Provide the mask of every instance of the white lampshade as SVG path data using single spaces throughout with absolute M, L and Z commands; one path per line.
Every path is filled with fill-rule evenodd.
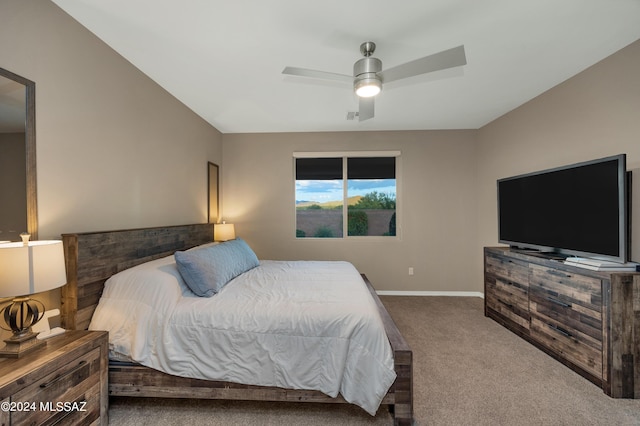
M 0 244 L 0 297 L 12 297 L 29 295 L 54 289 L 66 285 L 66 276 L 63 246 L 62 241 L 32 241 L 27 244 L 21 242 L 4 244 Z
M 214 225 L 214 241 L 225 241 L 232 240 L 236 238 L 235 233 L 235 229 L 233 224 L 228 224 L 223 222 L 223 223 Z

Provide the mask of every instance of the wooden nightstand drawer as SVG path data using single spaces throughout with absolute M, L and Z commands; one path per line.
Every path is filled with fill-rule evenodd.
M 12 414 L 12 423 L 19 423 L 40 424 L 50 420 L 58 421 L 63 419 L 68 422 L 71 417 L 75 420 L 86 419 L 89 423 L 99 418 L 99 401 L 95 398 L 100 392 L 100 348 L 96 348 L 88 353 L 71 361 L 58 370 L 45 376 L 31 385 L 23 389 L 12 396 L 12 401 L 35 403 L 39 410 L 16 412 Z
M 1 410 L 0 411 L 0 424 L 1 426 L 5 426 L 10 424 L 10 412 L 3 409 Z M 0 401 L 0 403 L 3 407 L 7 405 L 6 404 L 10 402 L 10 398 L 8 397 Z
M 0 401 L 9 402 L 8 410 L 0 414 L 1 425 L 41 424 L 104 425 L 108 424 L 108 368 L 107 364 L 108 336 L 106 332 L 69 331 L 62 335 L 50 339 L 45 346 L 17 359 L 0 359 Z

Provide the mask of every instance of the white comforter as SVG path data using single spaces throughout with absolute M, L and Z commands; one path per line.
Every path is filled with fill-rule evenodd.
M 197 297 L 187 288 L 170 256 L 125 271 L 113 277 L 106 283 L 105 290 L 91 322 L 90 329 L 109 331 L 110 349 L 114 355 L 128 358 L 141 364 L 173 375 L 285 388 L 318 390 L 334 398 L 340 392 L 345 400 L 360 406 L 374 416 L 382 399 L 395 379 L 393 356 L 377 308 L 357 270 L 348 262 L 280 261 L 261 261 L 260 266 L 244 273 L 230 282 L 216 295 L 210 298 Z

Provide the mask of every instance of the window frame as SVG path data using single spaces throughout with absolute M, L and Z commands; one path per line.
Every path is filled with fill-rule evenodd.
M 333 151 L 311 152 L 293 152 L 293 191 L 294 201 L 293 206 L 294 212 L 293 237 L 296 241 L 303 240 L 355 240 L 378 241 L 384 241 L 388 242 L 401 240 L 402 229 L 401 210 L 401 184 L 401 151 L 397 150 L 385 150 L 377 151 Z M 396 236 L 352 236 L 348 235 L 348 208 L 346 203 L 348 196 L 348 187 L 347 168 L 348 158 L 357 158 L 376 157 L 395 157 L 396 206 L 395 212 L 396 216 Z M 342 158 L 343 195 L 342 220 L 342 226 L 343 236 L 331 238 L 309 237 L 300 238 L 295 235 L 297 221 L 297 213 L 295 200 L 296 182 L 296 160 L 299 158 Z

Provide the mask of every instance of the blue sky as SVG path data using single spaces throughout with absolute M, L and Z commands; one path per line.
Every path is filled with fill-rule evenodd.
M 315 201 L 321 203 L 331 201 L 341 200 L 343 196 L 342 180 L 328 180 L 324 181 L 318 180 L 296 180 L 295 192 L 295 199 L 298 201 Z M 363 179 L 361 180 L 349 180 L 349 189 L 348 187 L 349 196 L 362 195 L 375 191 L 379 193 L 396 194 L 396 183 L 395 179 Z

